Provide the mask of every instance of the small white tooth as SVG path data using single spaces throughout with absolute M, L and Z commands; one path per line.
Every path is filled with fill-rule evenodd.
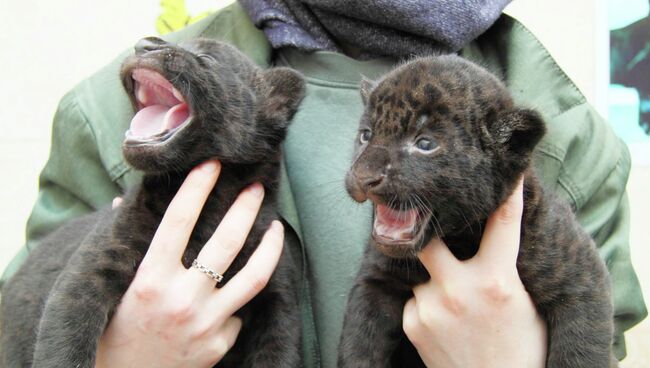
M 125 138 L 128 139 L 138 139 L 143 138 L 143 137 L 139 135 L 134 135 L 136 134 L 132 133 L 130 129 L 125 132 Z
M 184 102 L 184 99 L 182 95 L 176 88 L 172 88 L 172 92 L 174 97 L 178 99 L 179 101 Z
M 147 92 L 146 94 L 145 88 L 143 88 L 141 84 L 138 84 L 137 86 L 136 95 L 136 99 L 141 103 L 144 105 L 147 105 L 147 100 L 146 102 L 147 96 Z

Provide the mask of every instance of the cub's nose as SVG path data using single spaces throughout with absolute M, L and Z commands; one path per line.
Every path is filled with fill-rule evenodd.
M 147 52 L 152 51 L 158 50 L 167 46 L 168 44 L 167 42 L 159 38 L 155 37 L 146 37 L 137 42 L 138 43 L 134 46 L 136 55 L 141 55 Z
M 391 166 L 389 151 L 385 147 L 379 146 L 370 146 L 363 151 L 346 176 L 346 189 L 353 199 L 358 202 L 363 202 L 370 196 L 378 195 L 383 191 L 390 181 L 391 172 L 394 171 Z
M 352 198 L 359 203 L 364 202 L 373 191 L 377 189 L 385 180 L 386 175 L 383 173 L 372 174 L 368 173 L 360 173 L 353 170 L 346 175 L 345 183 L 346 189 Z
M 366 176 L 357 176 L 358 181 L 362 189 L 367 192 L 377 187 L 385 180 L 386 174 L 384 173 L 378 173 L 378 174 Z

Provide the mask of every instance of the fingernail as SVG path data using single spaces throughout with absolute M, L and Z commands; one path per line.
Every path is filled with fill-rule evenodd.
M 120 197 L 115 197 L 112 202 L 112 208 L 114 209 L 118 207 L 122 202 L 123 199 Z
M 259 183 L 253 183 L 249 188 L 250 192 L 257 197 L 261 197 L 263 195 L 264 191 L 263 186 Z
M 200 169 L 206 172 L 210 172 L 209 173 L 216 171 L 217 167 L 217 165 L 215 161 L 207 161 L 200 165 Z
M 281 222 L 277 220 L 273 220 L 271 226 L 271 230 L 277 232 L 281 232 L 283 229 L 284 228 Z

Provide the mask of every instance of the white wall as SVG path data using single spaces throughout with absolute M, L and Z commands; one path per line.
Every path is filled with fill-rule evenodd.
M 2 242 L 0 246 L 0 270 L 4 268 L 18 248 L 23 245 L 25 222 L 37 195 L 37 177 L 48 156 L 51 120 L 58 101 L 64 93 L 81 80 L 95 71 L 143 36 L 155 34 L 154 23 L 158 10 L 158 0 L 133 1 L 127 0 L 97 1 L 73 0 L 60 1 L 40 0 L 0 0 L 0 44 L 4 48 L 0 53 L 0 167 L 3 177 L 0 187 L 0 228 L 2 232 Z
M 606 0 L 549 0 L 545 1 L 533 0 L 514 0 L 504 11 L 521 21 L 545 46 L 557 62 L 576 84 L 590 102 L 597 108 L 601 115 L 606 116 L 607 106 L 606 93 L 609 82 L 609 35 L 607 26 L 606 7 Z

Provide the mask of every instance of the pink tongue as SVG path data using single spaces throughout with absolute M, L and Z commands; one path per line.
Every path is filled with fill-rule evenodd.
M 417 217 L 417 210 L 413 209 L 405 211 L 401 211 L 393 210 L 383 205 L 377 205 L 374 226 L 375 233 L 384 237 L 397 240 L 402 240 L 411 239 L 414 235 Z
M 131 122 L 130 131 L 133 136 L 142 137 L 149 137 L 180 126 L 189 116 L 189 110 L 187 104 L 181 103 L 171 107 L 163 105 L 153 105 L 145 107 L 136 113 Z
M 179 126 L 188 119 L 189 115 L 189 110 L 187 104 L 181 103 L 170 108 L 167 114 L 164 119 L 163 124 L 163 130 L 171 130 Z
M 140 137 L 146 137 L 151 136 L 161 131 L 161 127 L 165 115 L 169 109 L 169 106 L 159 105 L 152 105 L 143 108 L 135 114 L 131 122 L 130 131 L 132 135 Z

